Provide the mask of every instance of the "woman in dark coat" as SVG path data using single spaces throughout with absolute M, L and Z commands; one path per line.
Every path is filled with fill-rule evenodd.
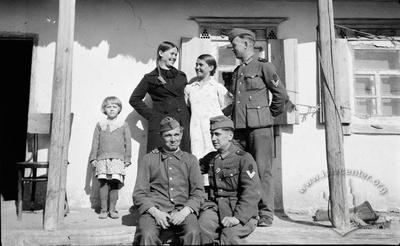
M 190 114 L 184 98 L 184 88 L 188 82 L 185 74 L 173 67 L 178 54 L 178 47 L 174 44 L 170 42 L 164 41 L 159 46 L 157 50 L 157 67 L 151 72 L 145 75 L 133 92 L 130 98 L 129 102 L 134 109 L 148 121 L 148 136 L 147 153 L 162 145 L 159 133 L 159 124 L 162 118 L 168 115 L 173 117 L 179 121 L 180 125 L 184 127 L 183 137 L 180 145 L 181 149 L 190 153 L 190 137 L 189 133 L 190 119 Z M 147 92 L 150 95 L 153 102 L 153 108 L 150 108 L 143 100 Z

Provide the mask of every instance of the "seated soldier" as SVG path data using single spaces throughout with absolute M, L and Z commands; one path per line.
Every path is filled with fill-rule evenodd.
M 217 151 L 211 152 L 200 160 L 200 166 L 203 174 L 208 173 L 209 181 L 209 185 L 208 198 L 202 206 L 199 221 L 201 232 L 202 244 L 212 244 L 219 243 L 223 245 L 232 244 L 243 244 L 242 238 L 249 235 L 257 227 L 258 203 L 260 200 L 260 182 L 255 161 L 251 155 L 232 143 L 233 135 L 233 123 L 227 116 L 218 116 L 210 118 L 210 128 L 212 142 L 214 147 Z
M 163 146 L 150 152 L 144 156 L 142 161 L 138 166 L 137 178 L 133 194 L 133 200 L 138 209 L 140 216 L 138 223 L 134 243 L 139 243 L 142 245 L 161 245 L 160 232 L 164 230 L 171 230 L 181 236 L 184 245 L 196 245 L 200 244 L 200 230 L 197 217 L 201 204 L 204 198 L 204 191 L 203 182 L 198 162 L 195 156 L 186 152 L 182 151 L 179 147 L 182 136 L 183 129 L 177 121 L 171 117 L 166 116 L 160 123 L 160 134 L 163 141 Z

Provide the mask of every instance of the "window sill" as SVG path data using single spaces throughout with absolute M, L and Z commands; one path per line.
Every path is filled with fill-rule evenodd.
M 400 125 L 377 124 L 350 124 L 349 129 L 350 127 L 349 132 L 353 134 L 383 135 L 400 135 Z

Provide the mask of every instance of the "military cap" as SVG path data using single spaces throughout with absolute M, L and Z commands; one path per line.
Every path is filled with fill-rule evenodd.
M 230 43 L 231 42 L 232 42 L 234 38 L 240 35 L 247 35 L 251 36 L 255 41 L 255 34 L 251 30 L 240 28 L 235 28 L 231 30 L 228 35 Z
M 180 125 L 178 121 L 172 117 L 168 116 L 167 116 L 161 120 L 160 125 L 160 132 L 163 132 L 172 130 L 178 127 L 180 127 Z
M 210 130 L 214 130 L 220 128 L 230 128 L 234 129 L 234 125 L 232 120 L 226 116 L 225 115 L 221 115 L 219 116 L 211 117 L 210 120 Z

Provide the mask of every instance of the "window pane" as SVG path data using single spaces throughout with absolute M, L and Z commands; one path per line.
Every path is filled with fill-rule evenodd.
M 382 95 L 385 96 L 389 96 L 400 95 L 400 76 L 398 75 L 381 75 L 381 80 L 382 84 L 381 85 Z
M 382 114 L 385 116 L 400 116 L 400 99 L 396 98 L 392 99 L 382 99 Z
M 364 49 L 355 49 L 355 66 L 356 70 L 393 70 L 400 69 L 399 60 L 399 50 L 386 50 L 368 49 L 370 50 Z
M 377 110 L 376 99 L 358 98 L 355 101 L 355 106 L 356 114 L 366 115 L 371 116 L 373 116 L 377 114 Z
M 374 75 L 355 75 L 355 95 L 358 96 L 371 95 L 375 95 L 376 93 L 376 88 L 374 79 Z
M 236 59 L 230 45 L 226 45 L 218 48 L 218 65 L 221 66 L 229 66 L 236 65 Z

